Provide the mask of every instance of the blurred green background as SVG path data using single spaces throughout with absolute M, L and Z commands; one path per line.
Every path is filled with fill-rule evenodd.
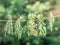
M 8 36 L 4 38 L 2 32 L 3 32 L 4 25 L 5 26 L 6 22 L 4 22 L 4 20 L 8 20 L 8 17 L 10 15 L 12 16 L 13 20 L 17 20 L 18 17 L 23 14 L 27 17 L 30 12 L 38 12 L 38 13 L 43 13 L 44 14 L 44 16 L 47 16 L 47 14 L 49 14 L 49 12 L 48 11 L 50 11 L 52 9 L 53 10 L 53 8 L 55 8 L 55 6 L 57 7 L 57 6 L 60 6 L 60 0 L 38 0 L 41 3 L 41 9 L 40 8 L 36 10 L 34 8 L 33 6 L 29 7 L 29 5 L 33 5 L 34 3 L 37 2 L 37 0 L 0 0 L 0 45 L 11 45 L 11 40 L 14 40 L 12 39 L 13 37 L 10 38 L 9 36 Z M 31 37 L 27 37 L 24 35 L 22 36 L 22 38 L 19 40 L 21 45 L 30 45 L 29 43 L 30 41 L 31 45 L 60 45 L 60 18 L 55 18 L 55 22 L 54 23 L 53 29 L 54 31 L 51 32 L 51 31 L 49 31 L 49 27 L 47 27 L 47 31 L 49 32 L 47 34 L 46 37 L 38 37 L 38 36 L 37 37 L 31 36 Z M 47 7 L 42 6 L 45 4 L 45 2 L 50 2 L 52 4 Z M 51 6 L 51 9 L 50 9 L 50 6 Z M 45 10 L 48 10 L 45 12 Z M 27 41 L 27 44 L 26 44 Z M 36 7 L 36 5 L 35 6 Z M 48 23 L 46 22 L 46 23 Z M 49 4 L 49 3 L 48 3 Z M 44 8 L 43 7 L 44 7 Z M 33 8 L 33 9 L 32 8 Z M 34 9 L 34 10 L 33 10 Z M 39 9 L 40 9 L 40 10 Z

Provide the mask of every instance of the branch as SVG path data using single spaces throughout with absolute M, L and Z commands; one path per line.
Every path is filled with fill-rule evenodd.
M 54 18 L 60 18 L 60 15 L 55 15 Z M 0 22 L 7 22 L 9 20 L 0 20 Z M 42 19 L 44 20 L 48 20 L 48 17 L 44 18 Z M 15 22 L 15 20 L 12 21 Z

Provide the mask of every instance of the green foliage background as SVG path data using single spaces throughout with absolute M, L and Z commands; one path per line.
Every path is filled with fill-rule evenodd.
M 0 28 L 5 26 L 5 24 L 9 26 L 9 24 L 11 24 L 11 20 L 10 21 L 8 20 L 8 16 L 11 15 L 13 20 L 18 20 L 15 22 L 15 26 L 13 25 L 15 28 L 14 29 L 16 29 L 14 33 L 15 33 L 15 36 L 19 37 L 20 40 L 22 40 L 22 42 L 21 43 L 26 43 L 26 45 L 29 45 L 30 44 L 30 45 L 45 45 L 46 44 L 46 45 L 49 45 L 50 44 L 50 45 L 57 45 L 57 43 L 60 44 L 59 42 L 60 40 L 59 39 L 60 39 L 60 37 L 59 36 L 60 34 L 59 33 L 55 33 L 55 32 L 59 32 L 60 26 L 59 25 L 60 24 L 60 21 L 57 18 L 54 24 L 53 29 L 54 31 L 51 32 L 50 27 L 48 26 L 48 21 L 47 20 L 42 20 L 42 23 L 41 24 L 43 24 L 41 27 L 44 27 L 45 26 L 47 27 L 47 31 L 48 33 L 46 34 L 46 36 L 43 36 L 43 33 L 42 36 L 31 36 L 29 37 L 29 36 L 26 36 L 27 34 L 26 34 L 26 31 L 25 34 L 23 34 L 21 33 L 22 32 L 22 30 L 32 30 L 32 28 L 29 29 L 27 29 L 26 27 L 23 27 L 23 26 L 26 25 L 26 22 L 28 22 L 27 24 L 27 28 L 28 26 L 33 27 L 33 23 L 34 21 L 33 20 L 35 20 L 34 18 L 35 18 L 34 16 L 36 16 L 37 19 L 37 16 L 40 17 L 38 15 L 42 13 L 43 14 L 43 17 L 42 18 L 46 18 L 48 16 L 48 14 L 51 9 L 51 5 L 50 6 L 45 6 L 45 3 L 47 3 L 48 2 L 49 3 L 49 0 L 40 0 L 35 5 L 32 5 L 28 0 L 0 0 L 0 21 L 2 19 L 2 20 L 8 20 L 7 22 L 8 22 L 7 24 L 5 22 L 0 22 L 0 24 L 1 25 Z M 14 38 L 13 36 L 10 36 L 13 35 L 13 34 L 11 34 L 11 33 L 7 32 L 7 35 L 5 36 L 2 34 L 2 32 L 0 32 L 0 43 L 2 40 L 3 42 L 13 41 L 13 38 Z M 22 18 L 24 20 L 30 19 L 30 22 L 28 22 L 29 20 L 23 23 L 19 22 L 20 20 L 19 20 L 20 18 L 18 17 L 23 16 L 24 18 Z M 31 17 L 29 17 L 29 13 L 32 13 L 33 15 L 30 14 L 31 15 Z M 54 2 L 53 4 L 56 3 L 55 0 L 53 0 Z M 21 29 L 21 31 L 19 32 L 19 29 Z M 22 38 L 20 34 L 22 34 Z M 16 34 L 20 33 L 19 35 Z M 0 29 L 0 30 L 3 30 L 3 29 Z M 33 32 L 30 33 L 33 34 Z M 8 34 L 11 34 L 11 35 L 8 35 Z M 24 29 L 21 28 L 23 27 Z M 34 13 L 36 13 L 35 15 Z M 47 24 L 46 26 L 45 24 Z M 7 28 L 6 30 L 8 30 Z M 17 27 L 20 27 L 20 28 Z M 38 7 L 36 8 L 36 7 Z M 37 9 L 35 10 L 35 9 Z M 32 22 L 30 23 L 30 22 Z M 10 23 L 8 24 L 8 23 Z M 44 23 L 46 23 L 44 24 Z M 23 25 L 23 24 L 25 24 Z M 42 30 L 41 28 L 40 28 Z M 13 32 L 11 31 L 13 33 Z M 57 36 L 58 35 L 58 37 Z M 57 41 L 55 42 L 55 41 Z M 35 9 L 34 8 L 35 8 Z M 36 16 L 37 15 L 37 16 Z M 31 19 L 30 19 L 31 18 Z M 10 25 L 11 26 L 11 25 Z M 51 26 L 51 25 L 50 25 Z M 12 29 L 11 29 L 12 30 Z M 18 30 L 18 31 L 17 30 Z M 29 33 L 28 33 L 29 34 Z M 45 33 L 44 34 L 45 34 Z M 43 37 L 42 37 L 43 36 Z M 21 39 L 20 39 L 21 38 Z M 52 40 L 53 39 L 53 40 Z M 49 42 L 50 41 L 50 42 Z M 31 44 L 30 43 L 31 43 Z

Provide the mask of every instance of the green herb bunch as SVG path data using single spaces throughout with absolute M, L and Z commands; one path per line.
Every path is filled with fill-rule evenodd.
M 14 34 L 17 38 L 18 36 L 18 39 L 20 39 L 24 30 L 24 29 L 21 25 L 21 23 L 25 21 L 24 17 L 22 16 L 20 16 L 15 23 L 14 27 L 15 31 L 14 29 Z
M 8 20 L 4 28 L 5 36 L 8 34 L 9 35 L 13 35 L 13 28 L 12 19 L 11 15 L 9 15 Z
M 8 35 L 13 35 L 17 37 L 19 38 L 17 39 L 20 39 L 23 33 L 27 34 L 27 36 L 33 36 L 31 35 L 36 36 L 46 36 L 47 32 L 46 27 L 47 29 L 46 24 L 44 21 L 48 19 L 43 19 L 45 18 L 43 14 L 30 13 L 29 13 L 27 18 L 26 20 L 24 16 L 20 16 L 17 20 L 13 26 L 12 21 L 12 19 L 8 20 L 8 21 L 4 29 L 5 33 L 10 34 Z M 51 16 L 49 18 L 49 24 L 48 27 L 49 25 L 51 32 L 53 28 L 54 18 L 51 12 L 50 13 Z M 26 22 L 25 26 L 23 28 L 22 24 L 23 25 L 22 23 L 25 23 Z
M 50 12 L 49 21 L 49 26 L 51 31 L 53 31 L 53 25 L 55 20 L 52 12 Z

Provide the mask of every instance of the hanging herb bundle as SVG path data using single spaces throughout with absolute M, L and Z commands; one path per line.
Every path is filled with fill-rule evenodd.
M 27 32 L 28 36 L 32 35 L 35 36 L 39 36 L 37 35 L 42 36 L 46 36 L 46 32 L 47 34 L 46 29 L 46 28 L 44 20 L 43 21 L 44 16 L 41 14 L 36 14 L 32 13 L 31 15 L 31 12 L 28 16 L 29 21 L 28 19 L 27 24 Z
M 52 12 L 50 12 L 49 21 L 49 25 L 51 32 L 53 29 L 53 24 L 55 20 Z
M 5 37 L 8 33 L 8 35 L 13 35 L 13 28 L 12 19 L 11 15 L 9 15 L 8 20 L 4 28 L 4 31 L 5 35 L 4 33 Z
M 15 23 L 14 27 L 15 31 L 14 29 L 14 34 L 17 38 L 18 36 L 18 39 L 20 39 L 22 35 L 24 29 L 21 25 L 21 22 L 25 21 L 24 17 L 22 16 L 21 15 L 19 19 L 18 17 L 18 19 Z
M 46 30 L 46 26 L 44 25 L 46 25 L 43 19 L 45 17 L 41 14 L 38 14 L 37 18 L 38 20 L 38 35 L 41 36 L 46 36 L 46 32 L 47 34 Z
M 27 32 L 28 36 L 33 35 L 34 35 L 34 31 L 36 31 L 35 26 L 35 21 L 34 23 L 36 16 L 36 15 L 32 13 L 31 12 L 28 16 L 28 19 L 26 27 L 27 25 Z

